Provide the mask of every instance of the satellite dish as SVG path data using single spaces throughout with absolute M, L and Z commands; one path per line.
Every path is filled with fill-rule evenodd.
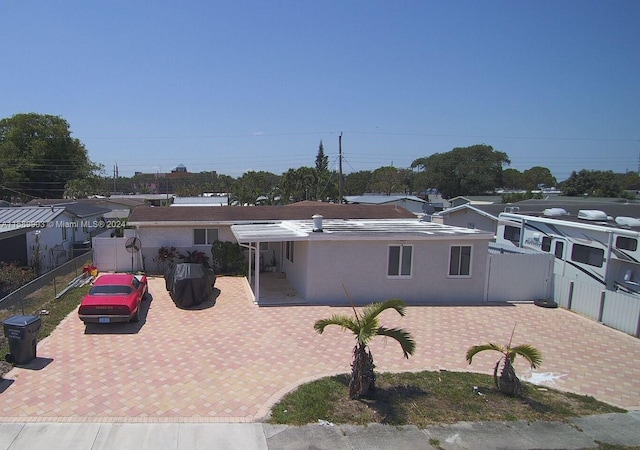
M 125 244 L 125 248 L 131 255 L 131 272 L 135 271 L 134 270 L 134 254 L 140 251 L 141 247 L 142 247 L 140 239 L 136 237 L 131 237 L 126 240 Z

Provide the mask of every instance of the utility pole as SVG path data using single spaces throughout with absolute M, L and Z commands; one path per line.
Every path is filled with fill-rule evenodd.
M 342 159 L 343 161 L 342 152 L 342 131 L 339 136 L 339 204 L 342 204 L 343 200 L 343 178 Z

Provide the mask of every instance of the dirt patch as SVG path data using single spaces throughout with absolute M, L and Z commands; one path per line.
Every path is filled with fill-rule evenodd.
M 2 360 L 0 360 L 0 377 L 2 377 L 7 373 L 13 368 L 13 366 L 4 360 L 4 355 L 0 355 L 0 358 L 2 358 Z

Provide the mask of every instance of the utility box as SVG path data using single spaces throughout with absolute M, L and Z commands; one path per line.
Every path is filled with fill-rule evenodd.
M 31 316 L 17 315 L 3 321 L 4 335 L 8 338 L 9 344 L 10 354 L 6 356 L 8 361 L 17 365 L 27 364 L 36 358 L 36 350 L 38 333 L 41 327 L 41 318 L 38 316 Z

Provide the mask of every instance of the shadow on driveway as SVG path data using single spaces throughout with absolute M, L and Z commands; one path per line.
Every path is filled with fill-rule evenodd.
M 86 323 L 85 334 L 137 334 L 142 328 L 146 322 L 150 306 L 153 299 L 149 293 L 140 305 L 140 318 L 139 322 L 113 323 L 108 324 L 90 323 Z

